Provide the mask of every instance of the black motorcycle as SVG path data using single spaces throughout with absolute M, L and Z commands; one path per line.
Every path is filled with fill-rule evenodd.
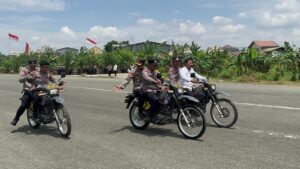
M 146 116 L 140 117 L 138 110 L 138 100 L 134 94 L 129 94 L 125 99 L 125 103 L 127 103 L 127 110 L 130 106 L 129 115 L 130 121 L 134 128 L 142 130 L 148 127 L 150 123 L 161 125 L 172 123 L 177 121 L 177 125 L 181 133 L 186 137 L 190 139 L 196 139 L 202 136 L 206 129 L 206 120 L 201 110 L 191 104 L 186 103 L 193 103 L 196 105 L 199 101 L 191 96 L 180 94 L 179 93 L 176 88 L 169 83 L 166 85 L 162 86 L 161 89 L 158 93 L 160 105 L 159 109 L 157 114 L 159 118 L 159 122 L 153 123 L 150 117 L 150 110 L 151 106 L 148 100 L 144 102 L 143 111 Z
M 206 82 L 202 81 L 201 82 L 195 83 L 192 91 L 192 96 L 193 96 L 199 100 L 199 102 L 195 105 L 205 113 L 207 104 L 211 101 L 212 104 L 210 110 L 210 114 L 212 119 L 214 123 L 220 127 L 226 128 L 230 128 L 231 127 L 237 122 L 238 116 L 238 111 L 236 107 L 232 101 L 226 98 L 220 98 L 217 96 L 222 95 L 229 96 L 229 94 L 222 92 L 216 90 L 216 85 L 210 84 Z M 191 73 L 191 77 L 195 79 L 195 74 Z
M 41 123 L 46 124 L 52 123 L 55 121 L 57 125 L 59 131 L 64 137 L 68 137 L 70 135 L 71 131 L 71 121 L 70 116 L 67 110 L 64 105 L 64 100 L 61 96 L 60 93 L 66 92 L 65 91 L 63 87 L 63 82 L 61 82 L 61 79 L 66 75 L 62 74 L 61 73 L 61 77 L 58 81 L 58 83 L 52 83 L 47 85 L 46 87 L 40 86 L 35 89 L 34 92 L 38 92 L 37 93 L 40 98 L 39 111 L 37 112 L 38 120 L 34 119 L 33 116 L 33 102 L 31 102 L 30 106 L 27 110 L 27 117 L 30 127 L 36 129 L 40 127 Z

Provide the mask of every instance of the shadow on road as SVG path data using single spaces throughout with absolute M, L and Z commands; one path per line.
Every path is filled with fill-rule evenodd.
M 24 125 L 10 132 L 13 133 L 18 133 L 20 132 L 25 133 L 29 135 L 46 135 L 67 140 L 70 138 L 63 137 L 62 135 L 61 135 L 56 127 L 43 125 L 43 126 L 41 125 L 38 129 L 34 129 L 32 128 L 28 125 Z
M 209 127 L 222 129 L 227 129 L 232 130 L 237 129 L 235 127 L 225 128 L 220 127 L 215 124 L 207 123 L 206 122 L 208 128 Z
M 124 131 L 126 130 L 131 132 L 134 133 L 141 134 L 145 135 L 149 137 L 157 137 L 155 136 L 164 137 L 173 137 L 183 139 L 187 139 L 179 132 L 175 132 L 171 129 L 160 128 L 154 127 L 152 126 L 144 130 L 140 130 L 133 128 L 135 127 L 129 126 L 125 126 L 120 129 L 113 131 L 107 134 L 112 134 Z M 198 139 L 194 141 L 202 141 L 204 140 Z

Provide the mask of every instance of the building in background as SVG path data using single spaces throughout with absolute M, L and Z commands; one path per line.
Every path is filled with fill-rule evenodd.
M 61 56 L 67 53 L 74 54 L 78 54 L 79 50 L 74 48 L 69 47 L 65 47 L 65 48 L 58 49 L 56 50 L 56 54 L 59 56 Z

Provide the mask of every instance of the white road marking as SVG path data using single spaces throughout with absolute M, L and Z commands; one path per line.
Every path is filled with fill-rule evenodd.
M 254 106 L 261 107 L 276 108 L 281 109 L 296 110 L 300 110 L 300 108 L 294 107 L 280 106 L 267 105 L 261 104 L 247 103 L 242 103 L 234 102 L 235 104 L 240 105 Z
M 279 138 L 283 138 L 294 139 L 299 139 L 300 137 L 300 136 L 292 134 L 288 134 L 271 131 L 259 130 L 252 130 L 254 131 L 250 131 L 258 134 L 262 134 L 271 136 Z
M 261 104 L 249 103 L 245 103 L 233 102 L 238 105 L 254 106 L 260 107 L 275 108 L 281 109 L 294 110 L 300 110 L 300 108 L 296 107 L 279 106 L 267 105 Z M 114 91 L 105 89 L 91 88 L 83 87 L 73 86 L 68 86 L 68 87 L 77 89 L 81 89 L 92 90 L 101 91 L 108 92 L 112 92 Z M 122 91 L 117 92 L 120 93 L 128 93 L 130 92 Z

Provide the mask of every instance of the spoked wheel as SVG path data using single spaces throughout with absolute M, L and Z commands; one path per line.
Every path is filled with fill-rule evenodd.
M 68 137 L 70 135 L 71 131 L 71 121 L 70 116 L 66 108 L 64 107 L 59 107 L 56 112 L 56 118 L 57 116 L 56 121 L 57 125 L 60 132 L 64 137 Z
M 33 112 L 31 108 L 28 108 L 27 111 L 27 119 L 30 127 L 35 129 L 39 128 L 41 123 L 37 123 L 37 122 L 33 120 Z
M 216 125 L 217 124 L 220 127 L 227 128 L 232 127 L 236 122 L 238 118 L 238 112 L 236 106 L 229 100 L 225 98 L 222 98 L 217 100 L 216 104 L 212 104 L 212 106 L 210 112 L 212 119 Z
M 134 128 L 141 130 L 142 130 L 148 127 L 150 123 L 149 121 L 146 121 L 140 118 L 138 111 L 138 107 L 134 104 L 133 103 L 130 109 L 129 114 L 130 121 Z
M 193 106 L 187 106 L 182 109 L 184 111 L 180 113 L 179 114 L 177 120 L 177 124 L 180 131 L 184 136 L 190 139 L 195 139 L 199 138 L 205 133 L 206 127 L 206 120 L 203 114 L 200 110 Z M 183 114 L 184 112 L 184 116 Z

